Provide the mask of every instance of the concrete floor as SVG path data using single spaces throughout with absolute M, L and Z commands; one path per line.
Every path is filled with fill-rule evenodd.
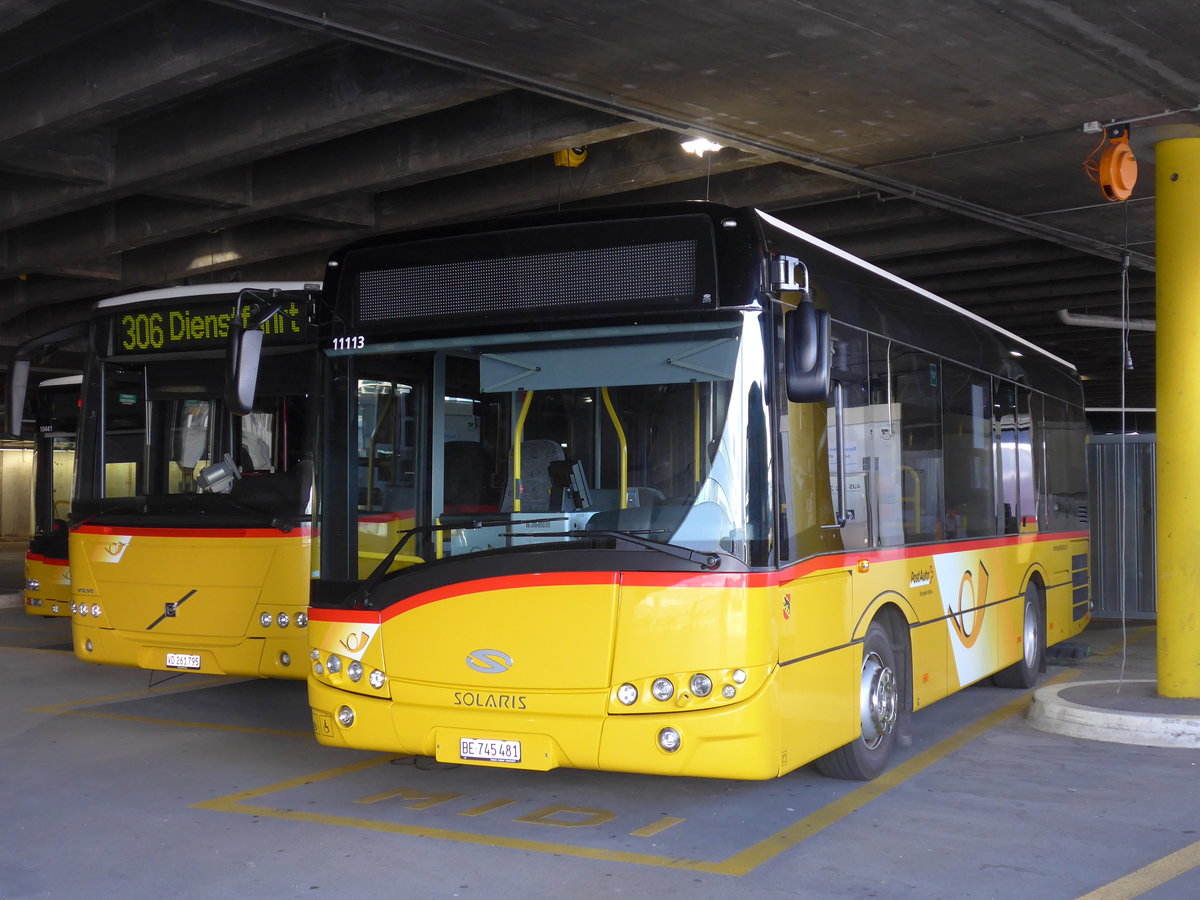
M 867 785 L 826 780 L 809 767 L 770 783 L 658 778 L 560 770 L 542 774 L 466 767 L 319 747 L 312 739 L 303 684 L 184 675 L 153 686 L 147 672 L 86 665 L 69 653 L 69 621 L 30 618 L 19 607 L 0 610 L 0 830 L 0 898 L 128 897 L 549 898 L 579 897 L 800 898 L 1193 898 L 1200 894 L 1200 752 L 1093 742 L 1037 731 L 1023 719 L 1032 695 L 979 684 L 914 716 L 913 740 L 883 777 Z M 1142 627 L 1095 626 L 1083 635 L 1094 651 L 1086 660 L 1050 669 L 1044 681 L 1153 677 L 1154 630 Z

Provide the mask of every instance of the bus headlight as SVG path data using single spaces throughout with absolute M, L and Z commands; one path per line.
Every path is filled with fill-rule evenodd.
M 330 653 L 326 661 L 326 667 L 329 673 L 334 674 L 341 671 L 342 665 L 340 658 L 335 654 Z
M 310 649 L 310 658 L 314 661 L 318 661 L 320 658 L 320 650 L 316 648 Z
M 747 678 L 747 674 L 745 670 L 741 669 L 736 669 L 733 673 L 733 679 L 736 684 L 742 684 L 746 682 Z
M 626 706 L 631 706 L 638 700 L 638 691 L 636 687 L 628 682 L 620 686 L 617 691 L 617 698 L 619 702 Z
M 373 689 L 381 689 L 385 682 L 385 675 L 380 669 L 374 669 L 369 676 L 369 683 Z
M 703 673 L 699 673 L 692 676 L 690 680 L 690 686 L 692 694 L 698 698 L 703 698 L 708 696 L 711 692 L 713 687 L 711 678 Z
M 350 680 L 356 683 L 361 680 L 363 673 L 363 668 L 358 659 L 350 662 L 347 668 L 347 674 Z
M 260 623 L 262 627 L 266 628 L 270 627 L 273 621 L 272 615 L 268 612 L 263 612 L 260 616 Z
M 81 603 L 78 606 L 78 614 L 82 617 L 86 618 L 89 614 L 89 610 L 87 604 Z
M 101 614 L 101 608 L 99 604 L 93 604 L 91 608 L 91 615 L 95 618 L 99 618 Z
M 651 687 L 651 694 L 658 700 L 664 702 L 670 699 L 674 693 L 674 686 L 670 679 L 663 677 L 655 679 Z
M 337 711 L 337 719 L 342 726 L 347 728 L 353 725 L 355 719 L 355 715 L 352 709 L 347 706 L 341 706 Z
M 295 624 L 297 628 L 306 628 L 308 621 L 308 617 L 306 613 L 302 612 L 296 615 Z
M 286 628 L 290 623 L 290 616 L 284 612 L 280 612 L 275 619 L 280 628 Z
M 658 734 L 658 743 L 661 749 L 669 753 L 673 753 L 677 751 L 681 744 L 681 737 L 678 731 L 672 727 L 662 728 Z
M 40 582 L 35 578 L 28 578 L 26 581 L 26 590 L 33 591 L 38 591 L 40 588 Z

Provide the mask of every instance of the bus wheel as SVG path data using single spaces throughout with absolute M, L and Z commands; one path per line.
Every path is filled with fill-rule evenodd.
M 992 676 L 995 684 L 1004 688 L 1026 689 L 1033 686 L 1040 671 L 1044 644 L 1040 595 L 1035 584 L 1030 583 L 1025 592 L 1022 631 L 1022 659 Z
M 894 745 L 901 704 L 900 681 L 896 669 L 895 655 L 887 630 L 878 622 L 871 622 L 863 643 L 863 658 L 858 696 L 859 716 L 861 723 L 861 734 L 859 738 L 817 760 L 818 771 L 829 777 L 857 780 L 869 780 L 880 774 L 887 765 Z

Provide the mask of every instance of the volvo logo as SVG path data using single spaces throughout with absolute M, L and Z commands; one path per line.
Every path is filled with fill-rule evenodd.
M 504 652 L 494 649 L 481 649 L 470 652 L 466 658 L 466 664 L 475 671 L 485 674 L 500 674 L 509 670 L 513 664 L 513 658 Z

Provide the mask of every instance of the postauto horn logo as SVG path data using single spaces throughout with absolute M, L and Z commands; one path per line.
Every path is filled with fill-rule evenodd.
M 466 664 L 474 670 L 483 674 L 501 674 L 509 670 L 513 664 L 513 658 L 504 652 L 494 649 L 481 649 L 470 652 L 466 658 Z

